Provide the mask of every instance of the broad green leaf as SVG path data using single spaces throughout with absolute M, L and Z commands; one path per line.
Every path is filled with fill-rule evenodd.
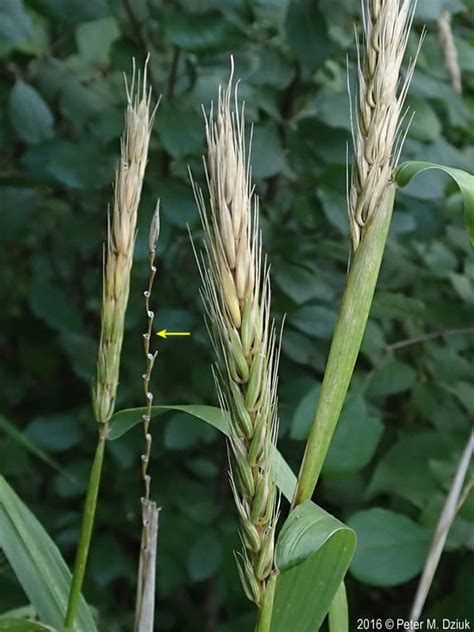
M 74 307 L 66 293 L 61 289 L 56 286 L 48 284 L 36 284 L 31 289 L 29 296 L 30 307 L 35 315 L 49 325 L 53 329 L 66 332 L 81 330 L 81 319 L 78 310 Z
M 107 0 L 94 0 L 94 2 L 84 2 L 84 0 L 68 0 L 67 5 L 67 10 L 65 10 L 64 0 L 35 0 L 35 4 L 47 14 L 54 19 L 61 23 L 72 24 L 101 18 L 110 15 L 110 10 Z
M 0 632 L 57 632 L 55 628 L 32 621 L 29 621 L 24 619 L 0 618 Z
M 412 503 L 417 507 L 422 508 L 439 487 L 429 467 L 429 460 L 442 458 L 449 451 L 461 446 L 455 443 L 448 437 L 436 432 L 429 432 L 415 433 L 411 432 L 393 444 L 389 451 L 382 457 L 377 465 L 368 489 L 369 498 L 379 494 L 394 494 Z
M 376 450 L 383 431 L 383 425 L 377 417 L 370 416 L 362 396 L 350 394 L 346 400 L 323 466 L 323 475 L 328 476 L 341 475 L 358 471 L 368 464 Z
M 0 429 L 8 436 L 32 454 L 46 463 L 51 467 L 60 473 L 61 469 L 57 461 L 35 443 L 31 439 L 27 437 L 25 433 L 19 431 L 14 424 L 1 415 L 0 416 Z
M 459 12 L 466 9 L 461 0 L 418 0 L 416 11 L 416 15 L 417 19 L 422 21 L 425 20 L 429 21 L 431 20 L 435 21 L 443 11 Z
M 335 476 L 342 475 L 359 470 L 369 463 L 376 449 L 384 428 L 378 418 L 369 416 L 364 400 L 360 395 L 350 395 L 346 400 L 327 455 L 324 463 L 323 472 L 325 476 Z M 321 385 L 317 384 L 301 400 L 297 407 L 293 416 L 290 432 L 291 439 L 306 440 L 314 416 L 319 396 Z
M 299 332 L 287 327 L 282 342 L 282 351 L 289 359 L 298 364 L 310 366 L 312 370 L 318 370 L 323 372 L 326 359 L 324 352 L 321 348 L 320 343 Z
M 277 542 L 275 556 L 276 564 L 280 571 L 277 581 L 273 614 L 271 632 L 287 632 L 292 629 L 301 632 L 313 632 L 319 629 L 325 617 L 349 566 L 356 544 L 356 537 L 352 530 L 311 501 L 305 501 L 291 512 L 282 529 Z M 319 581 L 315 578 L 325 578 Z
M 120 35 L 120 31 L 118 27 L 117 21 L 113 16 L 83 23 L 78 26 L 76 30 L 76 39 L 79 52 L 84 61 L 99 64 L 106 64 L 109 60 L 110 50 L 113 43 Z
M 35 517 L 16 494 L 3 477 L 0 477 L 0 545 L 24 591 L 41 620 L 59 628 L 63 625 L 71 579 L 71 574 L 56 545 Z M 96 632 L 97 629 L 85 600 L 81 596 L 74 632 Z
M 432 106 L 425 99 L 414 97 L 407 97 L 407 107 L 416 114 L 410 127 L 410 136 L 424 142 L 432 141 L 440 137 L 442 130 L 441 122 Z
M 307 305 L 300 308 L 289 316 L 289 322 L 296 328 L 306 334 L 313 337 L 329 340 L 333 332 L 336 321 L 336 313 L 332 310 L 323 306 Z
M 318 299 L 326 301 L 331 301 L 334 297 L 336 289 L 318 273 L 308 267 L 297 264 L 283 262 L 275 264 L 273 277 L 276 283 L 284 293 L 292 299 L 298 305 L 305 303 L 313 299 Z
M 163 24 L 166 37 L 175 45 L 195 53 L 205 50 L 212 50 L 219 48 L 232 49 L 233 44 L 239 36 L 238 30 L 228 21 L 224 20 L 219 12 L 211 11 L 204 14 L 194 14 L 184 11 L 169 10 L 166 14 Z
M 23 0 L 3 0 L 0 4 L 0 37 L 5 39 L 12 43 L 16 43 L 24 41 L 30 37 L 33 29 L 31 19 L 25 8 Z
M 321 387 L 321 384 L 316 383 L 302 398 L 296 408 L 291 423 L 290 438 L 302 441 L 307 438 L 315 412 L 318 399 Z
M 203 148 L 204 138 L 204 134 L 202 122 L 202 118 L 195 112 L 173 103 L 174 104 L 165 104 L 160 107 L 157 125 L 161 143 L 165 150 L 174 158 L 178 158 L 195 154 Z M 180 213 L 180 208 L 173 208 L 173 212 Z
M 375 371 L 371 379 L 368 389 L 368 395 L 375 397 L 383 397 L 405 391 L 411 388 L 416 380 L 416 371 L 410 366 L 396 359 L 391 359 Z
M 286 37 L 289 45 L 296 55 L 301 64 L 312 70 L 323 64 L 323 63 L 329 55 L 331 50 L 331 44 L 326 31 L 326 26 L 324 16 L 317 4 L 312 0 L 291 0 L 287 12 L 285 25 Z
M 70 414 L 54 414 L 56 415 L 41 416 L 35 417 L 28 425 L 25 430 L 25 434 L 27 438 L 38 446 L 52 452 L 63 452 L 70 449 L 79 444 L 83 436 L 83 431 L 76 418 Z
M 220 408 L 204 405 L 162 405 L 152 407 L 152 416 L 156 416 L 164 413 L 168 411 L 179 411 L 187 413 L 211 425 L 227 436 L 229 433 L 229 424 L 227 415 L 222 412 Z M 110 421 L 110 425 L 108 437 L 109 440 L 115 440 L 119 438 L 133 427 L 142 422 L 142 415 L 146 413 L 146 407 L 128 409 L 115 413 Z M 296 482 L 295 476 L 288 465 L 279 452 L 275 449 L 273 460 L 274 475 L 276 483 L 285 497 L 291 502 Z
M 456 397 L 469 413 L 471 416 L 474 415 L 474 385 L 471 383 L 463 382 L 459 382 L 449 389 Z
M 395 586 L 403 583 L 415 577 L 423 568 L 431 539 L 431 532 L 415 523 L 405 515 L 379 508 L 375 508 L 355 513 L 347 523 L 357 534 L 358 545 L 351 567 L 351 572 L 359 581 L 376 586 Z
M 198 537 L 194 541 L 188 557 L 187 564 L 188 572 L 193 581 L 204 581 L 215 574 L 221 562 L 221 546 L 218 533 L 210 529 L 200 533 Z
M 169 223 L 180 228 L 185 228 L 188 223 L 192 224 L 196 222 L 198 218 L 198 214 L 194 198 L 189 186 L 182 181 L 171 177 L 163 181 L 160 185 L 160 198 L 162 211 L 164 216 Z
M 54 121 L 53 116 L 47 104 L 37 90 L 30 85 L 19 79 L 15 84 L 11 91 L 9 98 L 9 113 L 10 121 L 17 134 L 20 139 L 29 144 L 37 144 L 53 136 L 53 129 Z
M 329 632 L 349 632 L 349 617 L 347 597 L 344 581 L 342 582 L 339 587 L 330 607 L 328 620 L 329 622 Z
M 252 145 L 252 173 L 255 178 L 268 178 L 282 171 L 285 164 L 285 160 L 283 151 L 276 127 L 265 127 L 263 128 L 256 128 L 253 134 Z
M 464 208 L 465 222 L 471 243 L 474 247 L 474 176 L 462 170 L 427 162 L 421 162 L 414 161 L 404 163 L 397 169 L 396 176 L 396 181 L 399 186 L 404 187 L 408 185 L 414 177 L 423 172 L 429 170 L 439 170 L 444 172 L 450 176 L 456 183 L 461 191 L 464 201 Z

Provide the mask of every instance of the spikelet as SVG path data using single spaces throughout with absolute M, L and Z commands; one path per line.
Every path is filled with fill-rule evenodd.
M 217 355 L 216 384 L 221 407 L 229 412 L 231 425 L 229 447 L 231 466 L 231 485 L 240 520 L 243 552 L 237 556 L 240 575 L 246 595 L 261 608 L 267 583 L 276 571 L 273 559 L 275 529 L 278 515 L 278 495 L 270 471 L 277 430 L 277 371 L 279 351 L 274 324 L 270 319 L 270 286 L 268 265 L 262 258 L 261 236 L 258 225 L 258 202 L 251 189 L 249 160 L 246 154 L 243 110 L 239 108 L 235 90 L 235 105 L 231 108 L 232 74 L 225 90 L 220 90 L 216 116 L 212 110 L 206 119 L 207 157 L 205 164 L 210 204 L 205 203 L 202 191 L 193 186 L 204 230 L 204 252 L 199 266 L 203 283 L 202 293 L 208 316 L 208 325 Z
M 104 425 L 113 414 L 119 377 L 120 356 L 122 344 L 125 314 L 129 292 L 130 274 L 132 266 L 138 208 L 147 161 L 149 140 L 155 111 L 150 112 L 151 92 L 147 84 L 147 59 L 141 81 L 140 72 L 135 83 L 136 73 L 134 64 L 131 86 L 126 83 L 127 98 L 128 102 L 125 115 L 125 128 L 121 143 L 121 155 L 115 178 L 113 213 L 109 216 L 103 278 L 103 296 L 100 343 L 98 354 L 96 383 L 93 392 L 93 407 L 96 420 Z
M 402 110 L 413 73 L 416 59 L 410 62 L 404 81 L 400 83 L 400 72 L 413 19 L 415 4 L 412 0 L 365 0 L 363 7 L 364 51 L 362 56 L 358 43 L 358 91 L 356 124 L 353 130 L 354 160 L 348 206 L 352 243 L 354 253 L 364 235 L 364 229 L 378 209 L 384 194 L 392 178 L 401 150 L 400 128 L 403 120 Z

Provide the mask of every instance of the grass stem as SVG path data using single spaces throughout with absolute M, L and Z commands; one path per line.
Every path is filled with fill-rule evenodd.
M 83 515 L 80 538 L 77 552 L 75 562 L 65 621 L 65 627 L 67 631 L 73 629 L 79 603 L 87 562 L 93 528 L 102 469 L 106 438 L 106 434 L 107 428 L 106 424 L 99 424 L 99 437 L 90 476 Z
M 272 617 L 275 592 L 277 576 L 278 576 L 277 572 L 273 572 L 267 580 L 263 604 L 259 610 L 255 632 L 270 632 Z
M 299 475 L 293 503 L 293 507 L 311 498 L 319 477 L 327 452 L 338 421 L 353 372 L 363 337 L 370 310 L 392 215 L 396 187 L 393 183 L 388 188 L 380 208 L 366 227 L 366 233 L 355 254 L 347 280 L 332 341 L 315 416 L 309 435 Z

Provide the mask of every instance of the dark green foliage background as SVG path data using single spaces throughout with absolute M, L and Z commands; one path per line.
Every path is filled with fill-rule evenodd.
M 156 341 L 159 354 L 153 381 L 156 403 L 216 403 L 210 369 L 212 357 L 198 296 L 199 281 L 186 226 L 199 238 L 198 217 L 187 174 L 187 164 L 202 185 L 203 124 L 199 105 L 208 106 L 229 73 L 229 53 L 233 52 L 248 120 L 254 122 L 253 171 L 261 203 L 264 244 L 271 260 L 275 316 L 286 314 L 280 381 L 281 450 L 296 470 L 314 407 L 346 270 L 349 245 L 345 198 L 345 161 L 350 129 L 346 79 L 346 55 L 354 79 L 353 23 L 359 16 L 359 0 L 90 0 L 2 0 L 0 4 L 0 384 L 0 409 L 5 419 L 60 464 L 60 474 L 0 430 L 0 469 L 54 537 L 69 562 L 73 560 L 82 502 L 97 432 L 89 404 L 99 328 L 102 246 L 125 105 L 122 72 L 130 72 L 132 55 L 142 64 L 147 48 L 151 52 L 150 75 L 155 93 L 164 95 L 155 123 L 142 203 L 117 409 L 142 404 L 144 306 L 147 227 L 157 195 L 162 200 L 162 228 L 158 256 L 159 271 L 154 296 L 157 328 L 192 331 L 191 339 Z M 392 350 L 391 343 L 429 333 L 474 327 L 474 259 L 463 226 L 460 197 L 439 174 L 425 174 L 397 198 L 396 211 L 374 305 L 350 395 L 316 495 L 317 502 L 356 528 L 361 545 L 347 583 L 354 630 L 356 617 L 406 617 L 433 528 L 474 415 L 474 330 Z M 232 550 L 238 546 L 236 517 L 228 489 L 226 448 L 221 436 L 193 419 L 175 413 L 154 423 L 153 493 L 162 507 L 159 541 L 157 630 L 236 631 L 250 629 L 252 613 L 240 590 Z M 415 114 L 403 158 L 431 160 L 474 171 L 474 5 L 472 0 L 419 0 L 415 24 L 418 35 L 424 23 L 428 30 L 408 101 Z M 101 630 L 131 630 L 139 533 L 141 430 L 137 428 L 109 446 L 85 594 L 101 613 Z M 472 493 L 456 520 L 430 595 L 429 616 L 467 616 L 474 569 L 473 546 L 474 499 Z M 436 19 L 442 10 L 451 9 L 464 83 L 464 97 L 452 91 L 436 36 Z M 26 601 L 5 560 L 0 563 L 0 613 Z M 408 46 L 414 54 L 416 34 Z

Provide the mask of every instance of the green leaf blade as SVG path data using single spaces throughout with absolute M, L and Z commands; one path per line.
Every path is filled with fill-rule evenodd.
M 471 244 L 474 248 L 474 176 L 462 170 L 428 162 L 411 161 L 401 164 L 397 170 L 395 180 L 400 187 L 406 187 L 418 174 L 432 169 L 442 171 L 448 175 L 455 181 L 463 196 L 465 221 L 467 230 Z
M 357 534 L 358 540 L 358 547 L 351 568 L 351 573 L 360 581 L 367 584 L 377 586 L 395 586 L 403 583 L 415 577 L 423 568 L 430 543 L 430 531 L 415 523 L 405 515 L 379 508 L 373 508 L 355 513 L 348 522 Z
M 9 114 L 11 123 L 17 134 L 20 139 L 29 144 L 37 144 L 53 136 L 53 129 L 54 121 L 53 116 L 48 106 L 36 89 L 21 80 L 18 79 L 11 91 L 9 99 Z
M 348 568 L 354 552 L 356 543 L 355 533 L 351 529 L 310 501 L 305 501 L 293 510 L 284 525 L 278 539 L 276 550 L 276 563 L 280 571 L 277 582 L 271 632 L 285 632 L 293 629 L 302 632 L 312 632 L 319 629 L 328 611 Z
M 35 517 L 19 498 L 4 478 L 0 476 L 0 545 L 23 589 L 41 620 L 56 627 L 63 625 L 71 579 L 71 574 L 58 549 L 55 544 Z M 97 629 L 85 600 L 81 597 L 77 618 L 73 630 L 77 632 L 96 632 Z
M 152 417 L 171 411 L 178 411 L 186 413 L 209 424 L 227 436 L 229 435 L 229 423 L 227 415 L 219 408 L 206 405 L 158 405 L 152 407 Z M 108 440 L 115 440 L 121 437 L 129 430 L 142 422 L 142 415 L 148 411 L 145 407 L 126 409 L 115 413 L 110 422 L 109 427 Z M 283 495 L 290 501 L 296 485 L 296 477 L 280 453 L 275 449 L 273 456 L 272 465 L 274 473 L 274 478 Z

